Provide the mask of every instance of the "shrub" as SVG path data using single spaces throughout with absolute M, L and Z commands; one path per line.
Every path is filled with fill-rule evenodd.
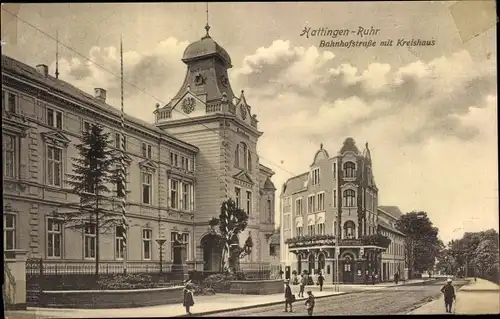
M 204 287 L 199 285 L 193 284 L 193 293 L 195 296 L 204 295 L 213 295 L 216 293 L 214 289 L 209 287 Z
M 155 280 L 153 281 L 151 276 L 144 274 L 121 274 L 108 277 L 100 278 L 97 283 L 99 288 L 105 290 L 135 289 L 142 289 L 164 287 L 165 283 L 163 279 Z
M 235 272 L 234 273 L 233 275 L 235 279 L 233 280 L 246 280 L 246 276 L 244 272 L 240 270 L 239 270 Z
M 218 273 L 220 274 L 215 274 L 208 276 L 205 280 L 205 286 L 208 288 L 212 288 L 214 291 L 219 292 L 226 292 L 230 290 L 230 281 L 236 279 L 235 275 L 230 273 Z

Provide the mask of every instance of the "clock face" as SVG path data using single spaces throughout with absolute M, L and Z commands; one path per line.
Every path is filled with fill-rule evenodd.
M 243 119 L 245 120 L 247 116 L 247 111 L 245 106 L 243 105 L 241 105 L 240 108 L 240 112 Z
M 224 75 L 220 76 L 220 78 L 221 84 L 225 87 L 227 87 L 229 85 L 229 81 L 227 77 Z

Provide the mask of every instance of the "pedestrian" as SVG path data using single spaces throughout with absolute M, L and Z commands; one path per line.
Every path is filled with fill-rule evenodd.
M 320 271 L 318 278 L 318 282 L 320 289 L 321 292 L 323 287 L 324 282 L 324 278 L 321 272 Z
M 395 284 L 397 285 L 399 281 L 399 272 L 395 272 L 397 273 L 394 275 Z
M 298 296 L 300 297 L 304 297 L 304 290 L 307 283 L 308 278 L 307 277 L 306 273 L 304 272 L 301 279 L 299 288 L 300 288 Z
M 456 301 L 455 289 L 453 285 L 452 284 L 452 280 L 453 279 L 449 278 L 447 280 L 447 284 L 442 287 L 441 291 L 444 295 L 445 306 L 447 314 L 452 312 L 452 305 L 454 300 Z
M 309 316 L 312 316 L 315 304 L 315 298 L 311 291 L 309 289 L 308 293 L 307 291 L 308 297 L 305 303 L 306 308 Z
M 191 315 L 190 308 L 191 307 L 194 305 L 193 288 L 194 288 L 192 285 L 191 280 L 189 280 L 185 282 L 185 287 L 183 291 L 184 295 L 183 301 L 183 305 L 186 309 L 186 314 Z
M 292 304 L 295 300 L 295 296 L 292 292 L 291 288 L 289 284 L 289 280 L 286 280 L 285 283 L 285 312 L 288 312 L 288 306 L 290 306 L 290 312 L 293 312 Z

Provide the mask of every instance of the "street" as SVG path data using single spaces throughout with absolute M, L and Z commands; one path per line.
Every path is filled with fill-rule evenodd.
M 440 295 L 440 289 L 445 281 L 440 282 L 429 283 L 407 286 L 402 286 L 394 287 L 378 290 L 358 292 L 345 295 L 322 298 L 316 300 L 316 305 L 314 309 L 314 315 L 383 315 L 404 314 Z M 277 305 L 237 311 L 231 311 L 205 316 L 208 317 L 231 316 L 302 316 L 307 314 L 305 308 L 303 301 L 294 303 L 294 313 L 284 312 L 284 305 Z M 466 281 L 456 281 L 454 284 L 457 289 L 466 283 Z

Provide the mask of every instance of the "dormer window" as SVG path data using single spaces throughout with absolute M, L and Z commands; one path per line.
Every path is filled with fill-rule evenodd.
M 62 129 L 62 112 L 51 108 L 47 108 L 47 124 L 51 127 L 57 128 L 58 129 Z
M 320 181 L 320 169 L 318 168 L 314 168 L 312 172 L 312 185 L 318 185 Z
M 236 146 L 235 155 L 235 167 L 247 170 L 251 170 L 251 154 L 246 144 L 242 142 L 241 142 Z

